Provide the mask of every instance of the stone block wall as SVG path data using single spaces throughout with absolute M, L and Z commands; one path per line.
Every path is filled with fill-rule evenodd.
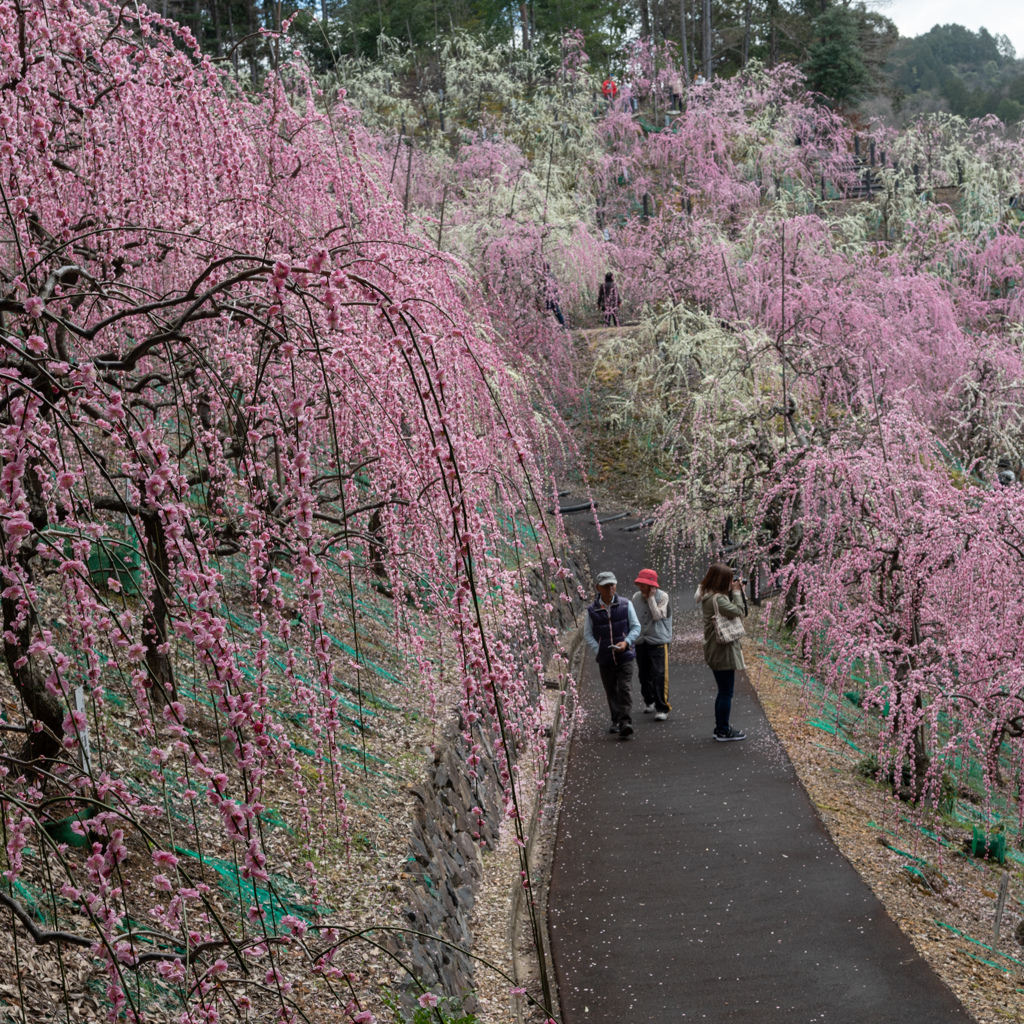
M 483 873 L 481 839 L 489 849 L 494 846 L 503 813 L 503 795 L 495 767 L 493 750 L 481 730 L 474 730 L 474 741 L 480 745 L 476 779 L 469 779 L 465 761 L 471 752 L 462 733 L 453 725 L 437 749 L 425 781 L 412 789 L 415 799 L 406 873 L 414 877 L 407 891 L 408 905 L 404 908 L 402 926 L 440 937 L 465 948 L 472 948 L 471 913 Z M 463 999 L 467 1012 L 475 1008 L 472 960 L 459 950 L 435 939 L 405 934 L 393 940 L 393 948 L 410 965 L 417 978 L 430 991 Z
M 504 798 L 491 739 L 476 725 L 472 736 L 479 749 L 472 751 L 456 722 L 448 727 L 422 783 L 410 790 L 416 797 L 409 843 L 407 897 L 401 925 L 426 935 L 399 935 L 391 939 L 391 949 L 407 963 L 423 986 L 436 994 L 462 999 L 465 1011 L 475 1011 L 473 960 L 451 944 L 472 949 L 471 914 L 483 874 L 481 839 L 489 850 L 495 847 L 504 809 Z M 574 629 L 585 606 L 576 596 L 570 605 L 560 599 L 538 568 L 533 568 L 524 576 L 535 603 L 533 615 L 540 636 L 548 637 L 545 627 L 554 627 L 561 636 Z M 588 578 L 583 573 L 581 560 L 568 553 L 563 560 L 578 582 Z M 475 778 L 470 779 L 465 761 L 472 752 L 480 758 Z M 404 1000 L 410 1007 L 418 991 L 411 983 Z M 544 678 L 531 679 L 538 692 L 545 684 Z M 554 647 L 551 642 L 543 655 L 546 662 Z M 438 936 L 448 943 L 427 936 Z

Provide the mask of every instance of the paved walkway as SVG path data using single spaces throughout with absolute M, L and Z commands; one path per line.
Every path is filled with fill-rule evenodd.
M 550 898 L 551 935 L 565 1024 L 646 1022 L 793 1021 L 833 1024 L 966 1024 L 971 1018 L 919 955 L 828 836 L 748 684 L 738 683 L 732 719 L 749 736 L 745 742 L 721 744 L 712 740 L 714 683 L 700 656 L 691 585 L 689 594 L 673 592 L 676 635 L 689 635 L 684 658 L 670 667 L 670 719 L 660 724 L 644 713 L 634 680 L 634 738 L 625 741 L 607 734 L 608 708 L 595 670 L 588 666 L 581 699 L 587 713 L 574 737 L 559 823 Z M 622 522 L 607 525 L 603 542 L 592 525 L 573 520 L 588 546 L 592 571 L 611 568 L 628 598 L 645 549 L 644 533 L 623 533 Z

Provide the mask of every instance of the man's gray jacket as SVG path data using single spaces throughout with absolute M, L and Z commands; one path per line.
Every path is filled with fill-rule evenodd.
M 641 625 L 641 632 L 635 643 L 657 645 L 670 643 L 672 639 L 672 611 L 668 593 L 659 589 L 652 591 L 650 599 L 645 600 L 639 590 L 633 595 L 632 604 Z

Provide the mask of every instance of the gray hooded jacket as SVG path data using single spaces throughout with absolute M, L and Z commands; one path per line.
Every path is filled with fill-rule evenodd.
M 657 588 L 646 601 L 638 590 L 633 596 L 632 603 L 641 625 L 641 632 L 635 643 L 640 644 L 662 645 L 670 643 L 672 639 L 672 611 L 668 593 Z

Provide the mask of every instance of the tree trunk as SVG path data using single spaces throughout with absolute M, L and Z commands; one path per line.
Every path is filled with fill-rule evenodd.
M 711 0 L 703 0 L 702 29 L 703 55 L 703 73 L 705 78 L 709 83 L 712 79 L 712 29 Z
M 62 747 L 64 708 L 60 700 L 48 691 L 46 684 L 46 673 L 41 669 L 35 656 L 26 654 L 32 640 L 34 615 L 30 609 L 19 626 L 18 601 L 5 597 L 1 600 L 4 629 L 4 655 L 11 678 L 31 718 L 42 723 L 45 728 L 39 732 L 29 732 L 21 756 L 24 761 L 42 763 L 54 757 Z M 27 560 L 19 556 L 18 561 L 28 577 Z
M 228 14 L 228 26 L 229 38 L 231 45 L 231 56 L 234 74 L 236 79 L 239 77 L 239 54 L 237 46 L 233 21 L 232 5 L 229 1 L 226 5 Z
M 220 11 L 215 0 L 211 0 L 210 7 L 210 13 L 215 35 L 215 51 L 218 58 L 223 57 L 222 25 L 220 19 Z
M 54 757 L 61 750 L 65 709 L 59 698 L 47 689 L 46 680 L 49 673 L 40 663 L 38 657 L 27 652 L 33 638 L 35 615 L 33 607 L 22 608 L 22 602 L 16 598 L 4 596 L 0 601 L 4 630 L 4 655 L 11 678 L 31 718 L 44 724 L 41 732 L 29 731 L 21 756 L 23 760 L 40 764 Z M 29 506 L 29 519 L 37 530 L 45 528 L 49 520 L 37 472 L 38 460 L 30 459 L 23 480 Z M 19 571 L 18 575 L 31 582 L 32 575 L 29 563 L 34 549 L 24 543 L 13 559 Z M 7 538 L 4 530 L 0 530 L 0 550 L 5 550 Z
M 522 33 L 522 42 L 524 51 L 529 51 L 530 47 L 529 24 L 529 18 L 527 5 L 524 1 L 519 4 L 520 22 Z
M 685 0 L 680 0 L 681 49 L 684 73 L 687 85 L 690 83 L 690 67 L 687 38 Z
M 769 0 L 768 10 L 769 14 L 770 31 L 768 68 L 772 69 L 777 65 L 779 56 L 778 49 L 778 35 L 777 28 L 778 6 L 778 0 Z
M 143 640 L 146 650 L 146 661 L 150 676 L 149 685 L 155 702 L 159 707 L 176 698 L 174 679 L 168 649 L 168 613 L 166 594 L 169 583 L 169 567 L 163 525 L 155 513 L 145 514 L 143 518 L 147 560 L 154 581 L 150 607 L 143 619 Z
M 746 0 L 744 10 L 744 34 L 742 50 L 742 66 L 745 67 L 749 59 L 749 49 L 751 30 L 752 4 L 751 0 Z
M 250 71 L 250 85 L 252 89 L 259 89 L 259 70 L 255 39 L 251 39 L 245 44 L 248 51 L 248 60 Z M 259 20 L 256 9 L 255 0 L 248 0 L 247 6 L 248 32 L 252 37 L 258 32 Z
M 912 737 L 913 747 L 913 762 L 904 766 L 901 776 L 893 776 L 893 793 L 905 802 L 917 804 L 922 800 L 931 761 L 928 751 L 927 732 L 920 713 L 924 707 L 921 693 L 915 693 L 911 702 L 902 685 L 913 668 L 912 654 L 901 664 L 893 675 L 894 732 L 898 739 L 902 721 L 912 717 L 919 720 L 913 729 Z M 920 646 L 921 638 L 918 621 L 918 612 L 915 608 L 913 612 L 910 642 L 911 649 Z M 912 711 L 904 710 L 909 705 Z
M 640 0 L 641 29 L 641 33 L 644 38 L 650 38 L 651 34 L 651 21 L 649 0 Z

